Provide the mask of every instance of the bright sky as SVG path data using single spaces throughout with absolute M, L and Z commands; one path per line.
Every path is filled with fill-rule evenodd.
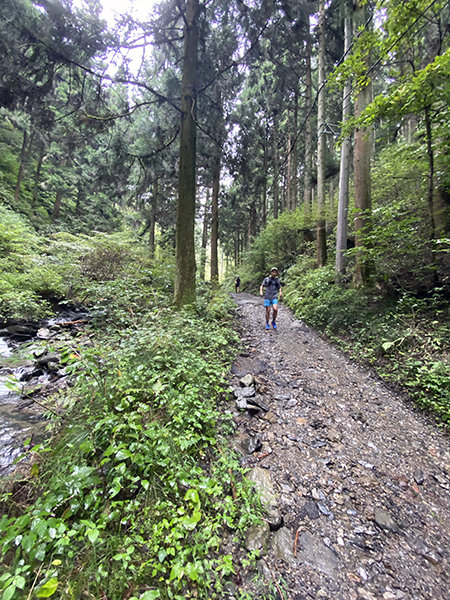
M 103 8 L 102 16 L 107 20 L 109 24 L 113 24 L 115 14 L 119 15 L 124 14 L 130 14 L 137 18 L 145 18 L 151 12 L 153 5 L 157 3 L 158 0 L 102 0 Z

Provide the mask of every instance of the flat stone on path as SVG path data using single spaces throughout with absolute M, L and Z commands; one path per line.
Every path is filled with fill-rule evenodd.
M 336 553 L 325 545 L 322 540 L 308 531 L 304 531 L 298 538 L 298 543 L 299 549 L 296 557 L 302 562 L 304 562 L 327 575 L 333 577 L 340 566 L 340 562 Z

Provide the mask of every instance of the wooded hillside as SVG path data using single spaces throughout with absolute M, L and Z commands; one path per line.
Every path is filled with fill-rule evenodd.
M 44 461 L 45 447 L 30 451 L 42 466 L 42 477 L 26 498 L 3 497 L 2 547 L 6 576 L 0 579 L 1 600 L 35 596 L 87 597 L 139 599 L 221 597 L 224 578 L 234 571 L 228 555 L 213 558 L 221 527 L 241 531 L 256 519 L 256 512 L 244 512 L 252 494 L 223 448 L 217 451 L 215 402 L 223 395 L 225 377 L 237 342 L 231 330 L 229 302 L 219 284 L 230 292 L 237 274 L 243 291 L 255 292 L 273 264 L 279 269 L 285 300 L 297 316 L 406 393 L 446 426 L 450 423 L 449 325 L 450 259 L 450 92 L 449 5 L 443 0 L 165 0 L 148 4 L 148 17 L 138 19 L 125 10 L 113 23 L 99 0 L 1 0 L 0 13 L 0 322 L 8 326 L 40 321 L 65 304 L 88 309 L 92 328 L 80 341 L 55 341 L 65 366 L 79 382 L 63 403 L 53 405 L 57 447 L 50 461 Z M 234 506 L 236 488 L 244 506 Z M 215 494 L 226 498 L 219 507 L 213 499 Z M 137 547 L 142 561 L 129 559 Z M 75 548 L 70 556 L 65 550 L 71 539 Z M 39 531 L 27 532 L 33 518 Z

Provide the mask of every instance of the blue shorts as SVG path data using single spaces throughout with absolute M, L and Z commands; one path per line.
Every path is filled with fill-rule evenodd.
M 267 307 L 273 306 L 277 306 L 278 300 L 277 302 L 277 298 L 275 298 L 270 300 L 268 299 L 264 299 L 264 306 Z

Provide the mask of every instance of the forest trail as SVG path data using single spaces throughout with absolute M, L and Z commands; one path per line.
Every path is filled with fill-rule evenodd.
M 234 445 L 241 452 L 243 465 L 251 469 L 250 475 L 270 506 L 267 523 L 250 531 L 246 541 L 247 550 L 263 548 L 264 558 L 258 561 L 259 572 L 272 583 L 276 596 L 294 600 L 319 599 L 342 600 L 443 600 L 450 597 L 449 576 L 450 538 L 450 457 L 448 436 L 437 428 L 430 418 L 416 410 L 407 400 L 391 391 L 369 370 L 356 365 L 296 318 L 284 304 L 280 306 L 277 332 L 265 330 L 264 312 L 261 299 L 246 293 L 232 294 L 237 303 L 238 325 L 245 349 L 232 366 L 232 385 L 241 407 L 247 393 L 250 410 L 236 411 L 237 430 Z M 258 584 L 240 573 L 235 580 L 239 587 L 257 594 Z M 240 380 L 249 373 L 256 380 L 245 387 Z M 260 402 L 260 411 L 253 402 Z

